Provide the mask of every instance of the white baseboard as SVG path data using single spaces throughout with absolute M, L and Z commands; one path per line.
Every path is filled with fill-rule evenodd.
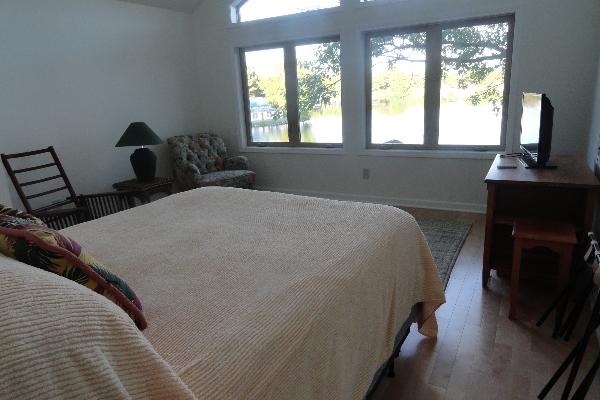
M 429 200 L 389 197 L 329 192 L 289 189 L 261 186 L 256 189 L 277 192 L 278 192 L 339 200 L 365 202 L 395 206 L 453 211 L 466 212 L 484 214 L 486 211 L 486 204 L 458 202 L 450 202 Z

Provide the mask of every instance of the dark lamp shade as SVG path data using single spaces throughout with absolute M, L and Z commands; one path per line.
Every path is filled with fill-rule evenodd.
M 130 124 L 116 145 L 116 147 L 135 147 L 149 145 L 155 145 L 162 144 L 163 140 L 144 122 L 135 122 Z

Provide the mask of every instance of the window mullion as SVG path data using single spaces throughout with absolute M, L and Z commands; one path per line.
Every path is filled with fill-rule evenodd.
M 291 145 L 299 145 L 301 141 L 300 134 L 299 114 L 298 95 L 297 63 L 296 59 L 295 44 L 287 44 L 284 49 L 284 56 L 286 95 L 287 110 L 288 132 L 289 141 Z
M 426 49 L 426 64 L 425 87 L 425 135 L 424 139 L 425 147 L 430 148 L 434 148 L 438 146 L 439 132 L 440 100 L 440 94 L 442 74 L 442 64 L 441 60 L 442 44 L 442 28 L 438 26 L 433 26 L 427 30 Z
M 242 90 L 244 106 L 244 117 L 246 132 L 246 136 L 247 144 L 253 143 L 252 130 L 252 123 L 250 105 L 249 99 L 248 76 L 246 60 L 246 55 L 244 50 L 240 48 L 239 54 L 241 70 L 242 78 L 241 76 L 242 86 Z

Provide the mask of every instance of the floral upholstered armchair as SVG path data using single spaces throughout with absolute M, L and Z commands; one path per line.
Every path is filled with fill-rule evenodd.
M 255 181 L 255 172 L 249 170 L 248 158 L 241 156 L 228 158 L 225 143 L 219 136 L 212 134 L 200 134 L 196 135 L 187 135 L 171 137 L 167 141 L 172 153 L 176 179 L 182 191 L 207 186 L 226 186 L 252 189 Z

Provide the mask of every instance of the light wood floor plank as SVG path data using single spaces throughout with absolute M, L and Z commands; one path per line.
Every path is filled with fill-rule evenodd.
M 383 379 L 374 396 L 375 400 L 420 399 L 447 399 L 456 400 L 479 399 L 534 399 L 581 335 L 583 324 L 579 326 L 570 343 L 551 339 L 551 321 L 541 328 L 535 327 L 535 322 L 554 295 L 552 287 L 527 283 L 522 285 L 517 321 L 509 321 L 508 315 L 509 282 L 492 274 L 488 289 L 481 288 L 481 268 L 485 222 L 483 215 L 430 210 L 408 209 L 413 215 L 428 218 L 465 220 L 474 223 L 473 227 L 458 258 L 446 291 L 447 303 L 438 310 L 439 335 L 437 339 L 422 337 L 413 326 L 396 363 L 396 377 Z M 588 371 L 599 350 L 595 341 L 590 347 L 582 366 L 583 371 Z M 600 399 L 600 375 L 593 386 L 588 398 Z M 566 379 L 564 377 L 547 398 L 552 399 L 559 398 Z

